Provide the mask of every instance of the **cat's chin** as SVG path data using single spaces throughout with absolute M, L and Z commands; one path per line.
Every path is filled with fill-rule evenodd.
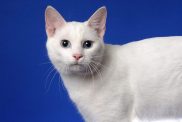
M 70 73 L 77 74 L 82 73 L 86 71 L 86 69 L 84 65 L 76 64 L 69 66 L 69 69 Z

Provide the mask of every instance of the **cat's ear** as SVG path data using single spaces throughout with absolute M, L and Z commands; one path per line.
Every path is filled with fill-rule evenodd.
M 107 14 L 107 10 L 105 6 L 104 6 L 100 8 L 89 18 L 88 22 L 88 26 L 89 26 L 97 31 L 98 35 L 101 37 L 103 37 L 106 29 L 106 22 Z
M 45 11 L 45 15 L 46 29 L 47 36 L 49 37 L 53 36 L 57 28 L 60 28 L 66 24 L 66 22 L 62 16 L 60 15 L 58 11 L 51 6 L 48 6 Z

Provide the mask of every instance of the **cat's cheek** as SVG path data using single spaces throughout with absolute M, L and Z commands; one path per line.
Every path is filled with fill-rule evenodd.
M 49 58 L 54 65 L 56 69 L 59 69 L 61 60 L 60 58 L 61 56 L 59 52 L 59 48 L 57 48 L 53 42 L 50 42 L 54 40 L 48 40 L 46 45 L 49 57 Z

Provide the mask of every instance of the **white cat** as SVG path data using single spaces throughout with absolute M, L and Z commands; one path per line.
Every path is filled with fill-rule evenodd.
M 166 118 L 182 118 L 182 37 L 164 37 L 152 38 L 126 44 L 121 46 L 119 45 L 104 44 L 103 38 L 105 30 L 106 18 L 107 13 L 105 7 L 102 7 L 95 12 L 86 22 L 66 22 L 62 16 L 52 7 L 48 6 L 45 12 L 46 26 L 46 30 L 48 38 L 47 45 L 48 54 L 51 61 L 61 76 L 65 86 L 68 91 L 70 97 L 77 107 L 86 122 L 131 122 L 134 117 L 138 117 L 142 120 L 158 120 Z

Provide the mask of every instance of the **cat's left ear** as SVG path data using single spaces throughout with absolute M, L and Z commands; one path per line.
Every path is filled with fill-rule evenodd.
M 63 27 L 66 23 L 66 22 L 62 16 L 60 15 L 58 11 L 51 6 L 48 6 L 45 11 L 45 15 L 46 27 L 46 32 L 48 37 L 49 37 L 53 36 L 56 30 L 57 29 Z
M 103 38 L 106 28 L 106 22 L 107 14 L 107 10 L 105 6 L 104 6 L 100 8 L 89 18 L 90 19 L 86 22 L 88 22 L 88 26 L 89 26 L 97 31 L 98 35 Z

